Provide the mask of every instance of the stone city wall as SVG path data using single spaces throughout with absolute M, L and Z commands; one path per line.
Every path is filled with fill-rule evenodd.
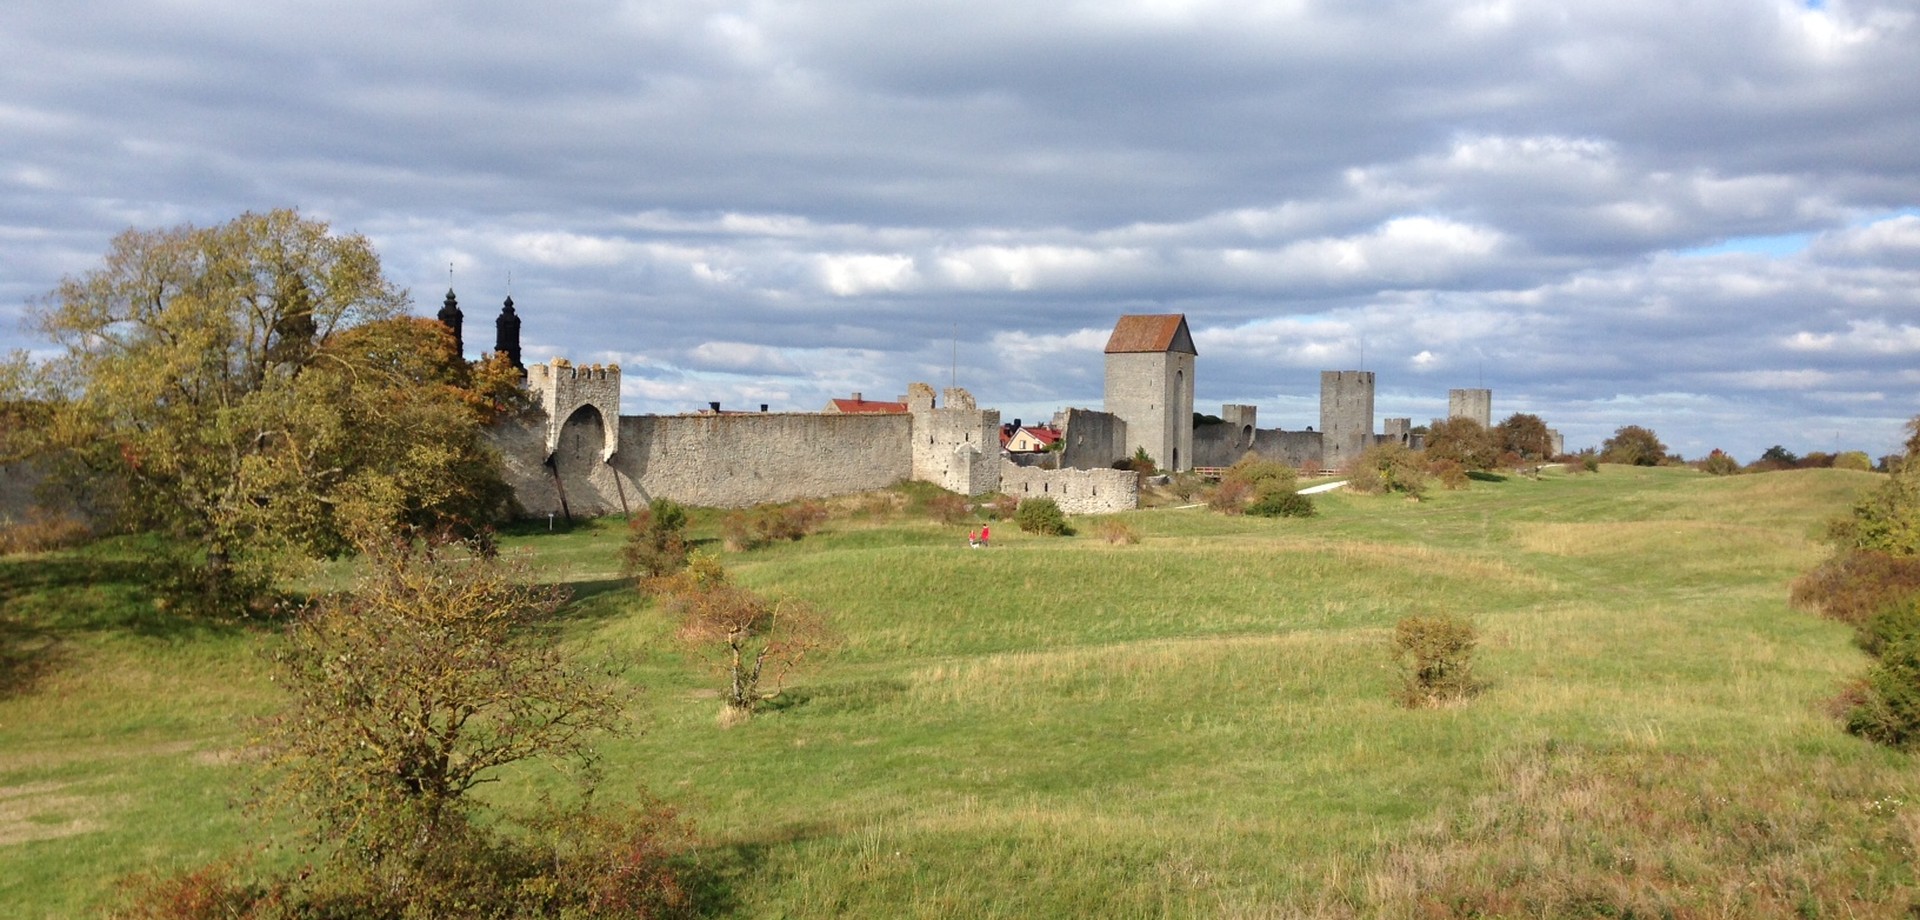
M 1000 468 L 1000 491 L 1019 500 L 1044 497 L 1053 499 L 1064 512 L 1071 514 L 1104 514 L 1138 508 L 1138 475 L 1129 470 L 1089 469 L 1044 470 L 1003 463 Z
M 537 516 L 561 512 L 563 491 L 566 509 L 575 516 L 615 513 L 644 506 L 653 498 L 667 498 L 689 505 L 727 507 L 830 496 L 887 487 L 910 476 L 912 417 L 905 415 L 838 415 L 798 413 L 656 416 L 628 416 L 618 420 L 620 449 L 608 464 L 598 458 L 604 434 L 597 412 L 577 412 L 562 431 L 551 468 L 545 462 L 545 414 L 496 425 L 490 436 L 503 456 L 509 484 L 526 513 Z

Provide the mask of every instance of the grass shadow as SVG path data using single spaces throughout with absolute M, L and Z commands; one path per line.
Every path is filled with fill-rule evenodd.
M 756 838 L 706 847 L 679 867 L 697 916 L 705 917 L 735 916 L 746 907 L 737 893 L 746 890 L 779 888 L 782 880 L 767 878 L 770 853 L 802 843 L 821 834 L 827 826 L 818 822 L 776 829 Z
M 1467 478 L 1475 481 L 1499 483 L 1507 482 L 1509 478 L 1508 476 L 1487 471 L 1474 470 L 1466 473 Z

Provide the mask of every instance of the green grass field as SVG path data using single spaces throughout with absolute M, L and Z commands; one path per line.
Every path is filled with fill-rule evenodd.
M 1844 628 L 1787 608 L 1787 582 L 1822 557 L 1821 526 L 1877 480 L 1870 474 L 1823 470 L 1711 479 L 1689 470 L 1604 467 L 1600 474 L 1484 482 L 1427 501 L 1326 494 L 1314 520 L 1229 519 L 1198 509 L 1131 512 L 1140 544 L 1034 537 L 996 526 L 994 549 L 969 551 L 961 526 L 837 517 L 807 540 L 726 557 L 743 582 L 819 606 L 841 640 L 765 715 L 722 730 L 714 677 L 666 641 L 673 625 L 618 579 L 619 522 L 507 538 L 549 577 L 575 586 L 566 639 L 582 656 L 615 658 L 642 690 L 631 735 L 604 744 L 607 794 L 644 789 L 679 807 L 703 835 L 697 870 L 710 915 L 743 917 L 1904 916 L 1915 899 L 1914 844 L 1920 837 L 1920 778 L 1909 759 L 1842 735 L 1822 705 L 1866 664 Z M 97 909 L 127 872 L 177 869 L 260 845 L 257 827 L 230 806 L 254 780 L 244 755 L 245 719 L 275 706 L 260 651 L 276 640 L 270 631 L 180 624 L 154 611 L 117 548 L 0 560 L 0 897 L 8 917 L 69 917 Z M 1463 614 L 1479 625 L 1484 693 L 1463 706 L 1408 712 L 1391 703 L 1387 640 L 1395 620 L 1412 613 Z M 529 768 L 488 789 L 506 805 L 558 784 L 551 773 Z

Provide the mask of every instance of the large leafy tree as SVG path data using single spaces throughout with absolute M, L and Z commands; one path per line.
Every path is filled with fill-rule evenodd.
M 1644 466 L 1656 466 L 1667 460 L 1668 450 L 1652 430 L 1636 425 L 1627 425 L 1617 429 L 1613 437 L 1606 439 L 1602 444 L 1600 457 L 1603 462 Z
M 220 226 L 125 232 L 116 239 L 99 267 L 68 279 L 33 308 L 38 327 L 64 351 L 35 374 L 58 397 L 40 444 L 84 476 L 106 512 L 125 526 L 162 531 L 194 550 L 180 568 L 194 576 L 179 587 L 195 597 L 225 599 L 258 589 L 292 558 L 341 552 L 356 538 L 398 527 L 477 519 L 505 499 L 478 432 L 488 398 L 473 394 L 470 374 L 443 326 L 402 317 L 406 294 L 386 279 L 370 242 L 286 210 L 245 214 Z
M 1436 421 L 1430 427 L 1424 439 L 1424 452 L 1429 460 L 1451 460 L 1470 470 L 1487 470 L 1496 465 L 1500 454 L 1500 444 L 1495 432 L 1484 427 L 1471 418 L 1454 417 Z
M 1552 437 L 1546 423 L 1537 415 L 1526 413 L 1516 413 L 1496 425 L 1493 432 L 1503 453 L 1511 453 L 1526 461 L 1535 461 L 1547 459 L 1553 454 Z

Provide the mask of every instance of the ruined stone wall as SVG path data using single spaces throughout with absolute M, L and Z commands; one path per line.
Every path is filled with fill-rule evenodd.
M 1129 457 L 1132 451 L 1127 447 L 1127 423 L 1112 413 L 1076 408 L 1055 414 L 1054 423 L 1062 432 L 1061 467 L 1078 469 L 1110 469 L 1115 461 Z
M 1138 476 L 1134 472 L 1110 469 L 1062 470 L 1043 470 L 1006 463 L 999 470 L 1001 492 L 1020 500 L 1043 497 L 1052 499 L 1068 514 L 1103 514 L 1138 508 Z
M 963 495 L 979 495 L 995 491 L 999 488 L 1000 453 L 999 438 L 1000 416 L 998 410 L 979 410 L 968 392 L 961 388 L 950 388 L 945 391 L 945 407 L 923 408 L 919 400 L 911 399 L 911 464 L 909 474 L 912 479 L 930 482 Z
M 1473 420 L 1484 428 L 1491 428 L 1491 389 L 1450 389 L 1449 394 L 1449 418 L 1468 418 Z
M 913 418 L 906 415 L 837 415 L 802 413 L 764 413 L 721 415 L 631 416 L 618 419 L 620 448 L 609 463 L 600 461 L 597 446 L 605 437 L 597 413 L 579 412 L 562 428 L 552 467 L 544 463 L 546 419 L 542 412 L 495 426 L 489 435 L 503 456 L 507 478 L 525 512 L 537 516 L 560 512 L 563 491 L 568 511 L 581 517 L 639 508 L 655 497 L 692 505 L 726 507 L 827 496 L 887 487 L 910 476 Z
M 1322 371 L 1321 376 L 1321 433 L 1323 437 L 1322 466 L 1331 469 L 1342 469 L 1356 459 L 1373 441 L 1375 374 L 1367 371 Z

